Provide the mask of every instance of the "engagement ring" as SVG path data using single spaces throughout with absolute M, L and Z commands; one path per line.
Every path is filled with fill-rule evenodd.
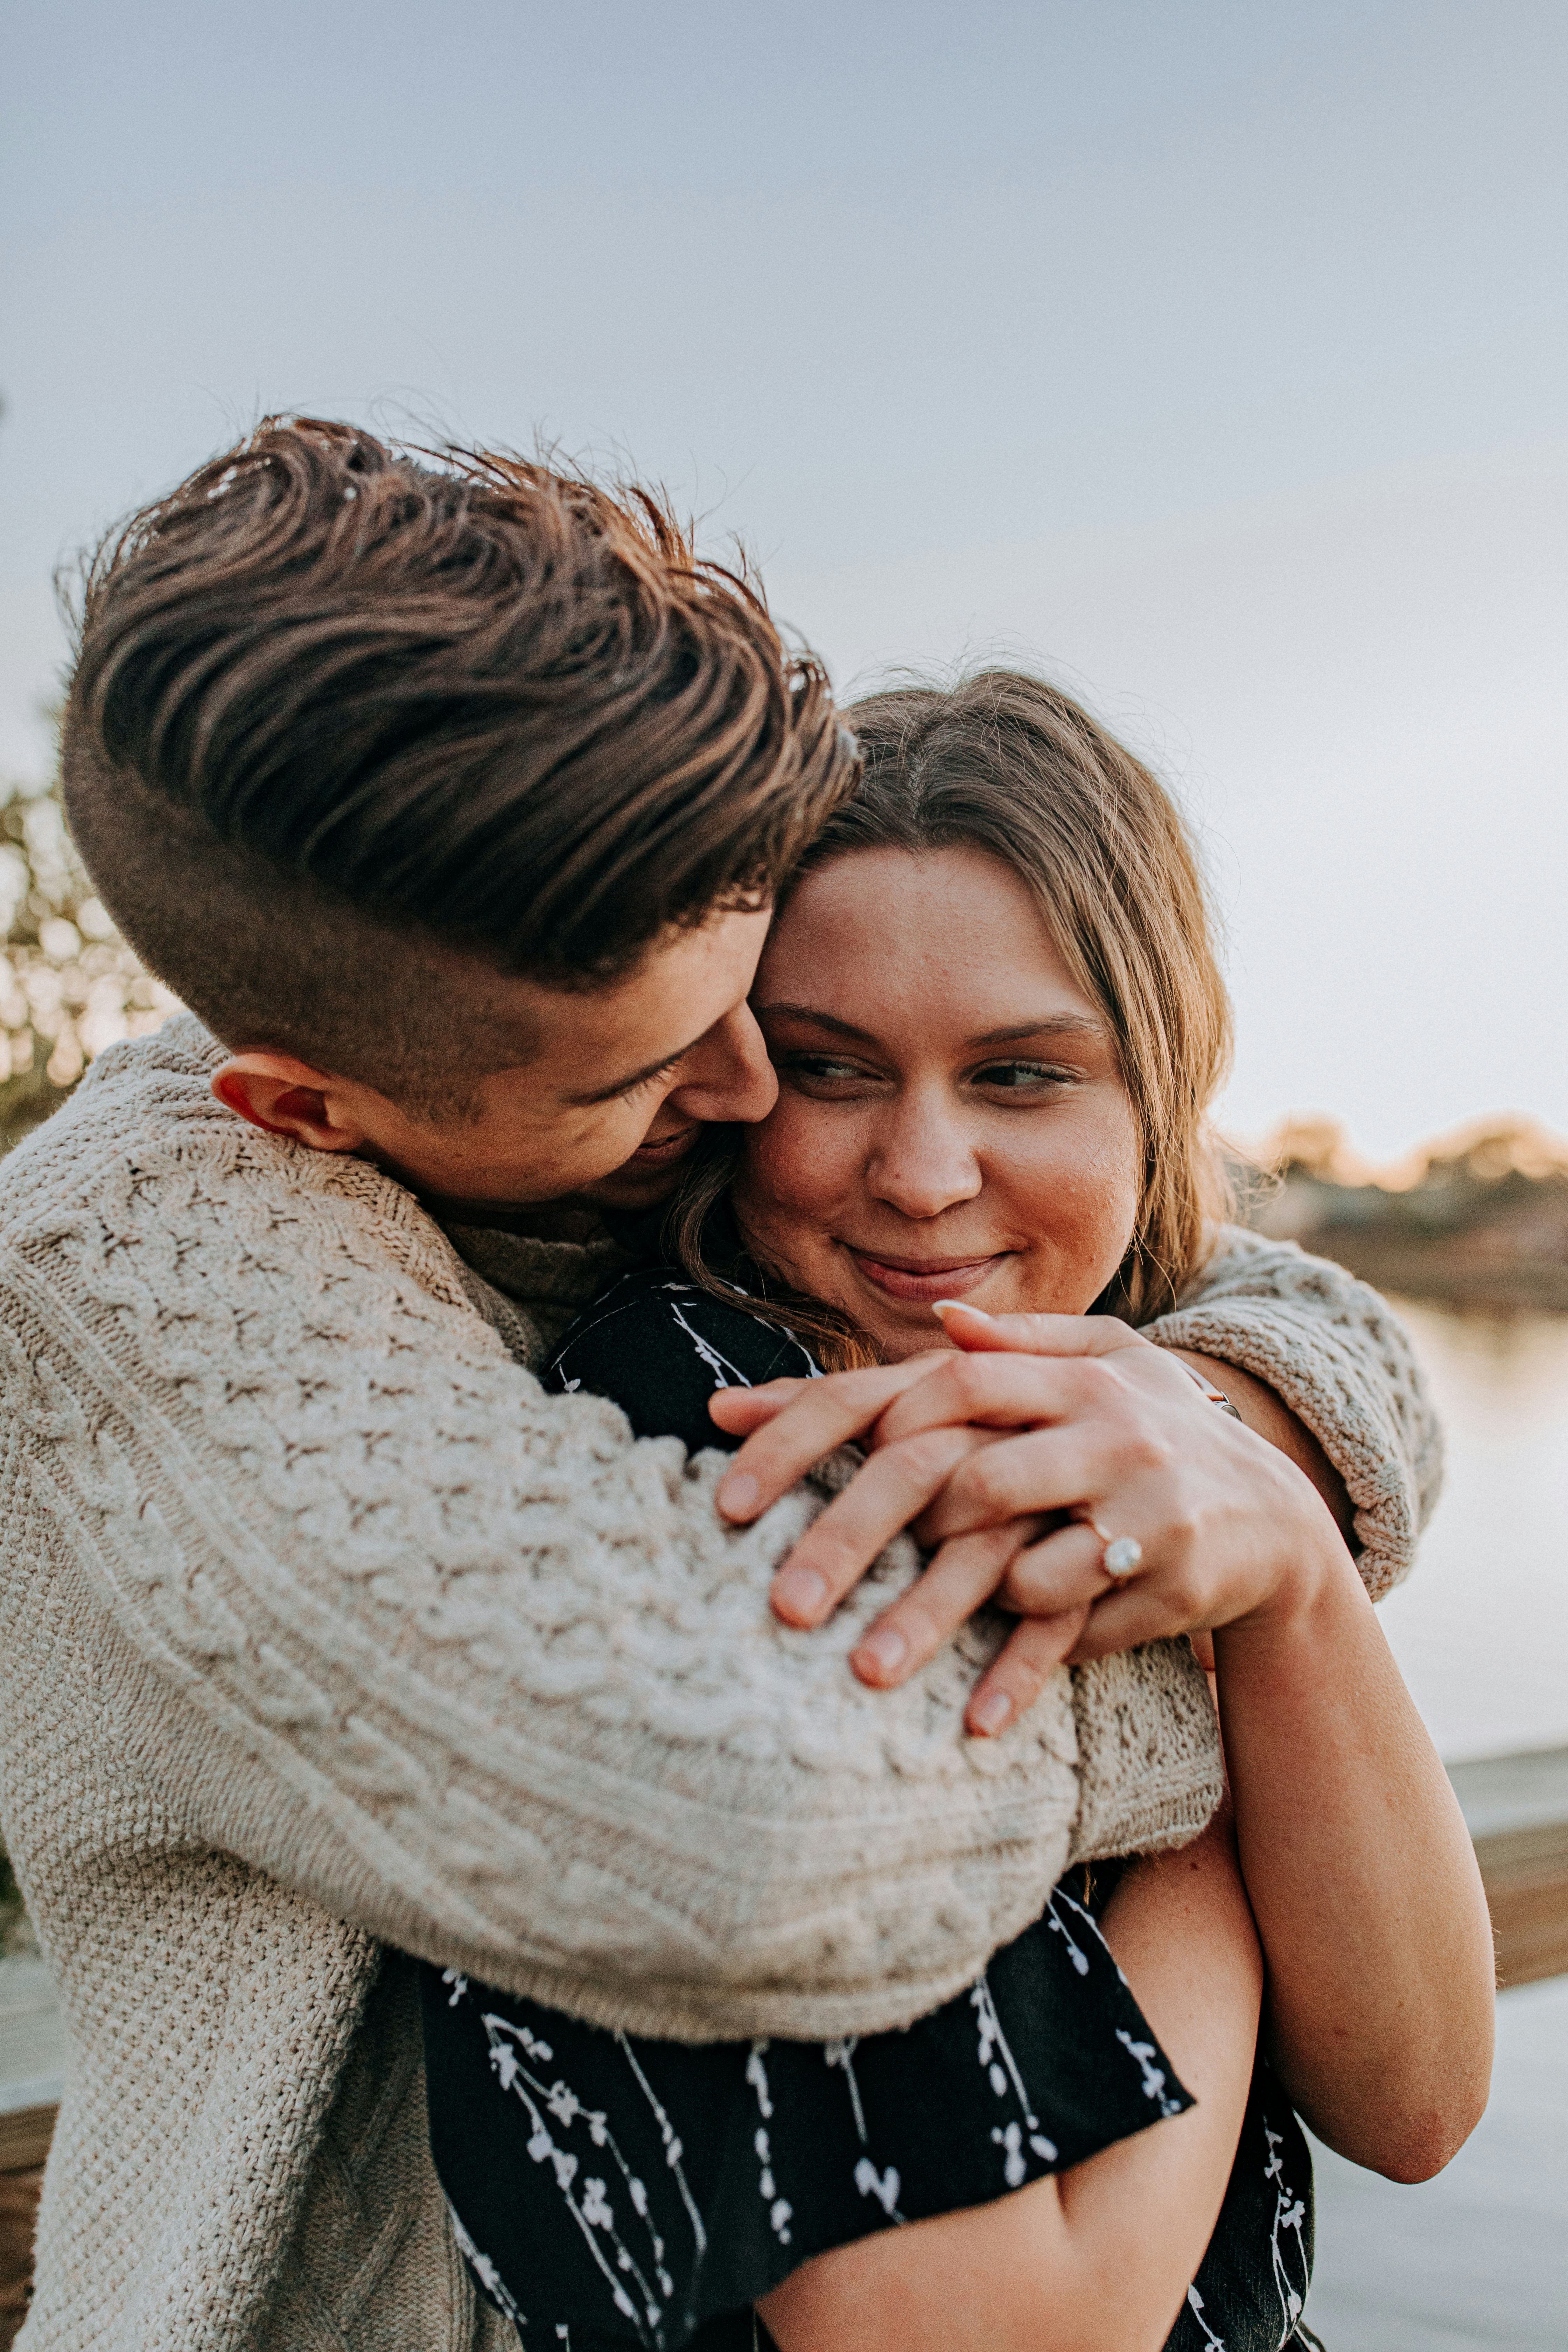
M 1116 1583 L 1125 1581 L 1136 1573 L 1142 1561 L 1142 1547 L 1136 1538 L 1130 1537 L 1110 1538 L 1092 1518 L 1086 1522 L 1104 1545 L 1101 1565 L 1104 1572 Z

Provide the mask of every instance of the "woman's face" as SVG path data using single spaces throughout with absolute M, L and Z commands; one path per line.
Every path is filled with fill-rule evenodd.
M 1139 1193 L 1139 1134 L 1112 1041 L 1096 1008 L 1071 977 L 1025 884 L 990 854 L 963 846 L 915 856 L 894 848 L 850 852 L 809 875 L 795 890 L 764 947 L 752 1000 L 782 1089 L 772 1116 L 749 1132 L 734 1203 L 746 1242 L 802 1291 L 847 1309 L 894 1360 L 942 1341 L 932 1302 L 956 1297 L 991 1311 L 1084 1312 L 1115 1273 L 1131 1239 Z

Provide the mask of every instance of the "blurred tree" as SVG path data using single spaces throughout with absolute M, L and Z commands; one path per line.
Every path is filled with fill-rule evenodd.
M 100 903 L 67 835 L 58 786 L 42 793 L 16 785 L 0 790 L 0 915 L 5 940 L 0 954 L 0 1152 L 9 1150 L 58 1107 L 90 1060 L 116 1039 L 153 1031 L 176 1005 L 172 993 L 143 971 Z

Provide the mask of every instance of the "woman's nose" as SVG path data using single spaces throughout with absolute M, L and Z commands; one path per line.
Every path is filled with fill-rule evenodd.
M 748 1003 L 742 1003 L 712 1025 L 684 1059 L 679 1079 L 666 1102 L 693 1118 L 716 1123 L 760 1121 L 773 1109 L 779 1088 L 763 1038 Z
M 984 1180 L 963 1123 L 931 1107 L 903 1106 L 868 1159 L 865 1179 L 870 1194 L 910 1218 L 929 1219 L 979 1194 Z

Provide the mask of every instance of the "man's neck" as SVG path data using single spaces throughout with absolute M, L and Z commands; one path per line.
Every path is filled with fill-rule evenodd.
M 665 1204 L 638 1209 L 615 1210 L 569 1196 L 553 1202 L 517 1204 L 425 1193 L 419 1194 L 420 1203 L 442 1228 L 495 1232 L 545 1244 L 566 1244 L 587 1247 L 610 1240 L 631 1256 L 641 1260 L 658 1255 Z
M 539 1241 L 585 1244 L 604 1236 L 607 1221 L 598 1209 L 571 1198 L 551 1202 L 520 1204 L 421 1192 L 421 1204 L 442 1225 L 499 1231 Z

